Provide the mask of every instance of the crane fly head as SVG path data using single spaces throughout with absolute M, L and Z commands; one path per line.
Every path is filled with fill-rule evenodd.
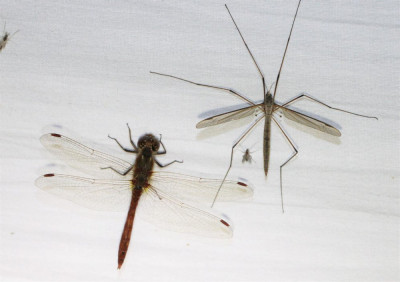
M 266 101 L 272 103 L 273 101 L 273 96 L 271 92 L 271 90 L 273 86 L 275 83 L 276 82 L 272 83 L 270 87 L 266 89 L 268 90 L 267 91 L 264 98 L 265 100 Z
M 141 136 L 138 141 L 138 147 L 140 151 L 142 151 L 144 156 L 149 158 L 150 157 L 159 150 L 160 146 L 160 143 L 156 137 L 152 134 L 146 134 L 142 136 Z

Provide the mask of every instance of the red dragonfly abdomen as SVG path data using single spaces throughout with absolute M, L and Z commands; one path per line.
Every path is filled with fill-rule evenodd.
M 142 194 L 143 190 L 141 187 L 136 188 L 135 186 L 132 191 L 132 197 L 129 210 L 128 213 L 123 232 L 121 238 L 118 255 L 118 269 L 120 269 L 123 263 L 129 246 L 131 235 L 134 219 L 138 203 Z

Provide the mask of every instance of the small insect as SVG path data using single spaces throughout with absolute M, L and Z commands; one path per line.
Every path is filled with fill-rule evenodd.
M 251 153 L 254 153 L 249 151 L 251 150 L 248 147 L 243 153 L 242 159 L 242 163 L 249 162 L 251 165 L 251 163 L 253 159 L 251 155 Z
M 11 35 L 9 35 L 11 34 L 5 31 L 6 26 L 6 22 L 3 29 L 3 34 L 0 40 L 0 51 L 2 51 L 5 47 L 8 42 L 11 38 L 12 37 L 18 32 L 18 30 Z
M 67 137 L 54 133 L 44 135 L 39 139 L 47 149 L 73 167 L 83 172 L 94 175 L 103 176 L 108 175 L 108 179 L 94 179 L 77 176 L 49 173 L 38 178 L 35 183 L 39 188 L 74 202 L 80 205 L 97 210 L 122 211 L 128 212 L 119 247 L 118 256 L 118 270 L 122 265 L 128 251 L 136 210 L 141 210 L 141 217 L 163 228 L 175 231 L 192 233 L 203 236 L 224 238 L 231 237 L 233 232 L 230 220 L 221 214 L 198 207 L 196 203 L 211 203 L 220 184 L 221 179 L 209 179 L 162 171 L 153 171 L 154 163 L 161 167 L 165 167 L 177 161 L 173 161 L 167 164 L 161 164 L 155 157 L 167 153 L 162 141 L 151 134 L 146 134 L 139 138 L 137 146 L 131 137 L 131 131 L 128 125 L 130 141 L 133 149 L 124 148 L 117 139 L 111 137 L 125 152 L 137 154 L 134 164 L 95 150 Z M 227 180 L 222 190 L 220 199 L 224 201 L 236 200 L 251 197 L 254 191 L 247 183 Z M 195 204 L 187 204 L 182 201 L 190 201 Z
M 246 148 L 244 151 L 243 148 L 239 149 L 243 154 L 242 157 L 242 163 L 249 162 L 247 163 L 251 164 L 253 160 L 254 161 L 253 157 L 250 155 L 257 151 L 258 150 L 255 150 L 251 151 L 251 150 L 254 146 L 257 143 L 253 144 L 250 148 Z M 240 147 L 242 147 L 241 145 Z
M 264 101 L 258 105 L 243 95 L 232 89 L 224 87 L 209 85 L 195 82 L 182 78 L 171 75 L 151 71 L 151 73 L 176 79 L 196 85 L 226 91 L 235 96 L 245 101 L 249 106 L 210 117 L 197 123 L 196 128 L 203 128 L 220 124 L 250 116 L 256 116 L 255 120 L 233 145 L 231 151 L 230 163 L 224 177 L 225 180 L 232 166 L 234 149 L 255 126 L 262 120 L 264 120 L 263 153 L 264 165 L 264 172 L 267 177 L 268 172 L 270 155 L 271 135 L 271 124 L 273 120 L 288 141 L 293 150 L 292 154 L 280 167 L 280 183 L 282 212 L 284 212 L 283 201 L 282 174 L 283 167 L 293 159 L 297 155 L 298 151 L 293 142 L 285 132 L 280 124 L 275 117 L 274 114 L 280 110 L 286 118 L 328 134 L 339 137 L 341 134 L 339 130 L 332 125 L 290 108 L 287 106 L 302 98 L 307 98 L 329 108 L 359 116 L 369 118 L 378 118 L 363 115 L 332 107 L 310 96 L 303 94 L 294 98 L 283 104 L 279 104 L 275 102 L 275 98 L 284 61 L 297 15 L 302 0 L 299 0 L 293 20 L 276 80 L 273 95 L 268 88 L 267 90 L 264 76 L 235 21 L 226 4 L 224 4 L 257 70 L 261 77 L 262 83 L 262 90 Z M 215 199 L 219 196 L 217 192 Z

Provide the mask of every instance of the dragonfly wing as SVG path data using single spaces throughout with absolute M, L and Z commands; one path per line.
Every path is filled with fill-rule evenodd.
M 259 105 L 255 105 L 244 108 L 239 109 L 221 114 L 213 116 L 203 120 L 198 123 L 197 122 L 196 128 L 203 128 L 220 124 L 228 122 L 233 120 L 237 120 L 251 115 L 255 115 L 261 112 L 262 112 L 262 104 L 257 104 Z
M 74 140 L 59 134 L 52 133 L 41 136 L 40 140 L 44 147 L 52 153 L 71 166 L 81 171 L 96 175 L 101 175 L 102 177 L 119 175 L 110 169 L 102 169 L 108 167 L 112 167 L 121 172 L 127 171 L 131 165 L 130 163 L 120 159 L 90 148 Z
M 233 233 L 233 229 L 228 219 L 222 215 L 193 206 L 184 203 L 157 189 L 153 186 L 146 188 L 140 200 L 139 207 L 139 212 L 142 218 L 151 223 L 168 230 L 180 232 L 190 233 L 202 236 L 222 238 L 227 238 L 231 237 Z
M 341 136 L 341 134 L 339 130 L 333 126 L 329 124 L 307 115 L 294 110 L 283 107 L 279 107 L 285 117 L 291 120 L 307 126 L 328 134 L 335 136 Z
M 153 185 L 164 192 L 174 197 L 192 202 L 212 203 L 222 181 L 221 179 L 213 179 L 190 176 L 171 172 L 158 171 L 153 173 L 151 183 Z M 219 201 L 232 201 L 251 198 L 253 194 L 253 190 L 252 186 L 246 183 L 230 180 L 226 180 L 223 185 L 219 193 L 218 198 Z
M 47 174 L 38 178 L 35 182 L 36 186 L 45 191 L 71 201 L 77 204 L 91 209 L 105 211 L 126 211 L 128 210 L 131 198 L 131 182 L 128 180 L 107 180 L 93 179 L 75 176 L 59 174 Z

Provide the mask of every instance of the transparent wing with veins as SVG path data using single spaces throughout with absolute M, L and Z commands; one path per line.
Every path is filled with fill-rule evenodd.
M 60 174 L 47 174 L 40 177 L 35 181 L 36 186 L 47 192 L 73 202 L 84 207 L 101 211 L 122 211 L 126 212 L 128 210 L 132 194 L 131 189 L 131 180 L 114 180 L 92 179 L 83 177 Z
M 341 136 L 341 134 L 339 130 L 333 126 L 329 124 L 312 117 L 294 110 L 284 107 L 279 107 L 285 117 L 291 120 L 301 124 L 328 134 L 335 136 Z
M 100 169 L 106 167 L 113 167 L 123 172 L 132 165 L 125 161 L 88 147 L 70 138 L 57 134 L 44 134 L 40 139 L 43 144 L 47 149 L 70 165 L 97 177 L 104 179 L 109 177 L 116 180 L 106 180 L 82 178 L 64 175 L 61 178 L 58 174 L 56 178 L 42 179 L 41 181 L 49 181 L 51 185 L 59 187 L 66 184 L 71 194 L 71 189 L 74 185 L 90 187 L 89 192 L 104 185 L 104 188 L 121 189 L 122 186 L 130 187 L 132 176 L 132 172 L 126 176 L 122 176 L 109 169 Z M 167 193 L 175 197 L 187 200 L 192 202 L 211 203 L 216 192 L 220 184 L 221 180 L 215 179 L 202 178 L 175 173 L 162 171 L 154 171 L 150 182 L 155 185 Z M 224 201 L 232 201 L 251 197 L 253 193 L 252 187 L 247 183 L 229 180 L 224 183 L 219 200 Z M 57 179 L 60 183 L 54 183 Z
M 98 176 L 104 178 L 110 177 L 113 178 L 120 178 L 122 177 L 110 169 L 101 169 L 107 167 L 112 167 L 119 171 L 126 171 L 131 165 L 130 163 L 121 159 L 93 149 L 86 146 L 74 140 L 62 135 L 54 133 L 50 133 L 42 136 L 40 140 L 44 147 L 63 161 L 72 167 L 78 170 L 89 174 L 93 176 Z M 128 174 L 125 178 L 132 178 L 132 174 Z
M 151 180 L 151 184 L 166 193 L 174 197 L 183 199 L 191 202 L 195 202 L 211 204 L 221 183 L 221 179 L 213 179 L 196 177 L 192 176 L 169 172 L 157 171 L 153 173 Z M 247 183 L 230 180 L 226 180 L 221 188 L 218 200 L 221 201 L 231 201 L 240 200 L 253 197 L 253 188 Z
M 203 128 L 220 124 L 240 119 L 247 117 L 251 115 L 258 115 L 259 113 L 263 113 L 263 104 L 257 104 L 259 105 L 255 105 L 231 111 L 217 115 L 211 117 L 203 120 L 196 124 L 196 128 Z
M 175 198 L 152 185 L 144 191 L 139 202 L 138 213 L 143 219 L 155 225 L 168 230 L 180 232 L 190 233 L 203 236 L 224 238 L 231 237 L 233 233 L 232 225 L 226 217 L 213 211 L 187 204 Z
M 203 236 L 214 237 L 228 237 L 232 236 L 232 228 L 229 220 L 222 215 L 214 212 L 209 212 L 197 207 L 187 204 L 163 191 L 152 186 L 145 188 L 138 206 L 139 216 L 148 221 L 162 228 L 175 231 L 192 233 Z M 131 180 L 105 180 L 95 179 L 59 174 L 48 174 L 38 178 L 35 183 L 41 189 L 85 207 L 97 210 L 106 211 L 122 211 L 126 212 L 128 210 L 132 194 Z
M 301 124 L 320 131 L 334 136 L 342 136 L 339 130 L 333 126 L 327 123 L 297 111 L 281 106 L 276 105 L 276 109 L 280 109 L 285 117 L 291 120 Z M 254 114 L 255 115 L 263 114 L 263 104 L 259 104 L 257 105 L 248 107 L 228 112 L 207 118 L 197 123 L 196 128 L 202 128 L 212 126 L 243 118 Z

